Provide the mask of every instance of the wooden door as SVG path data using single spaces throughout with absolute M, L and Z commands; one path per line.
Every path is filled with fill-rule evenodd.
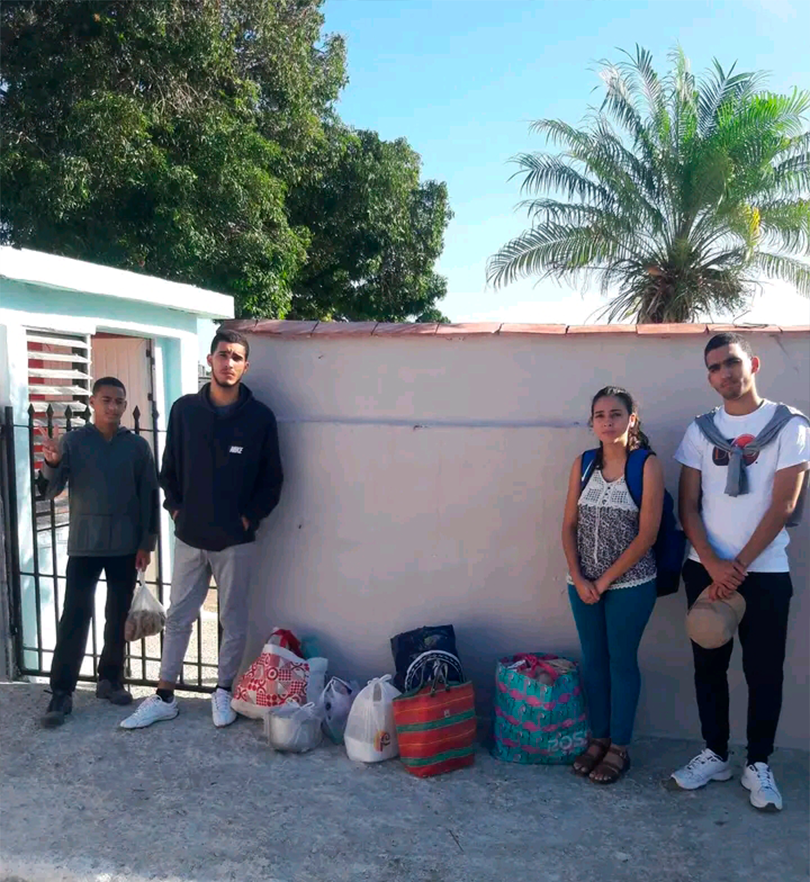
M 92 359 L 93 381 L 105 376 L 117 377 L 126 387 L 128 407 L 122 421 L 123 425 L 133 428 L 132 414 L 136 406 L 140 412 L 140 426 L 142 431 L 151 431 L 152 427 L 151 415 L 152 409 L 153 382 L 151 356 L 151 342 L 143 338 L 99 334 L 92 337 Z

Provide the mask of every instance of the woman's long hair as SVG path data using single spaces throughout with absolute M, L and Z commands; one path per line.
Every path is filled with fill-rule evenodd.
M 619 399 L 625 406 L 629 414 L 636 414 L 635 425 L 629 428 L 627 449 L 628 453 L 638 449 L 652 450 L 649 439 L 642 429 L 636 404 L 631 394 L 625 388 L 614 386 L 606 386 L 598 391 L 594 396 L 591 403 L 591 417 L 588 425 L 592 425 L 593 413 L 597 401 L 605 397 L 613 397 Z M 598 469 L 602 467 L 602 445 L 601 440 L 595 464 Z

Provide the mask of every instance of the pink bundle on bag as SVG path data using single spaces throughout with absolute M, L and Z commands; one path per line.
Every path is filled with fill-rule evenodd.
M 284 647 L 267 642 L 259 656 L 241 677 L 235 687 L 231 704 L 234 711 L 252 718 L 259 719 L 263 718 L 265 709 L 292 702 L 302 705 L 307 704 L 307 692 L 310 670 L 309 663 Z
M 539 655 L 527 653 L 523 653 L 514 656 L 510 669 L 517 671 L 545 685 L 553 685 L 559 676 L 569 672 L 575 668 L 574 664 L 568 660 L 549 654 Z

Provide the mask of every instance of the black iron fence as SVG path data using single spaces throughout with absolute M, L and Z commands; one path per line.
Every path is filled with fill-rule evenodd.
M 9 576 L 10 629 L 14 646 L 14 659 L 18 675 L 48 676 L 54 648 L 56 631 L 64 597 L 67 533 L 69 521 L 69 490 L 52 500 L 45 498 L 46 481 L 41 472 L 41 439 L 83 427 L 92 418 L 89 407 L 76 412 L 69 406 L 48 404 L 44 411 L 30 405 L 26 424 L 14 424 L 12 407 L 5 407 L 0 430 L 3 457 L 0 465 L 5 501 L 5 528 Z M 196 622 L 194 638 L 186 657 L 178 688 L 192 691 L 211 692 L 216 684 L 218 646 L 220 635 L 216 593 L 214 586 Z M 163 645 L 163 635 L 128 644 L 127 674 L 130 684 L 156 686 Z M 168 515 L 161 514 L 157 545 L 145 580 L 166 608 L 169 604 L 170 584 L 166 570 L 167 552 L 170 546 Z M 165 431 L 158 428 L 158 410 L 153 409 L 149 426 L 142 426 L 142 414 L 137 407 L 132 411 L 133 431 L 149 440 L 156 462 L 160 462 Z M 100 653 L 95 607 L 80 680 L 92 681 L 96 678 Z M 46 627 L 47 617 L 53 617 L 53 628 Z

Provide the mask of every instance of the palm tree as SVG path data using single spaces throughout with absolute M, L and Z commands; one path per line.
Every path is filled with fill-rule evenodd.
M 613 295 L 603 313 L 609 321 L 684 322 L 716 311 L 729 312 L 747 305 L 756 283 L 763 278 L 786 280 L 807 297 L 810 290 L 810 214 L 810 134 L 805 127 L 810 94 L 774 95 L 761 90 L 762 74 L 726 72 L 718 62 L 697 82 L 682 51 L 673 52 L 673 70 L 661 79 L 653 69 L 651 53 L 637 46 L 635 55 L 617 64 L 603 62 L 600 73 L 605 89 L 604 101 L 580 130 L 558 120 L 539 120 L 531 126 L 562 150 L 561 154 L 527 153 L 516 156 L 523 192 L 532 196 L 519 205 L 527 210 L 532 226 L 488 260 L 487 279 L 497 288 L 520 278 L 536 276 L 574 283 L 598 278 L 603 296 Z

